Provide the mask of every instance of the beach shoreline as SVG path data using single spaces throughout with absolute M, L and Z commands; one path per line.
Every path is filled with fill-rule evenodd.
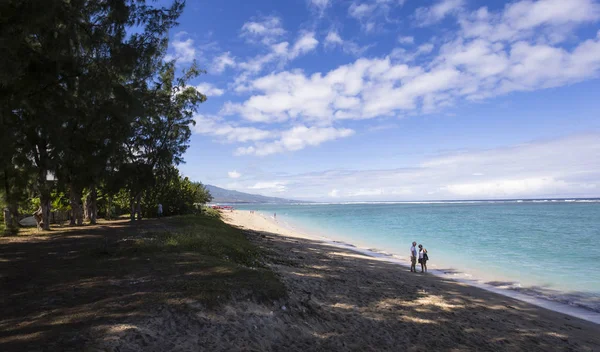
M 252 213 L 247 210 L 234 210 L 223 212 L 225 222 L 235 226 L 254 231 L 263 232 L 289 237 L 317 241 L 333 247 L 348 250 L 383 261 L 395 264 L 407 270 L 410 266 L 409 259 L 366 246 L 358 246 L 347 241 L 311 234 L 304 230 L 299 230 L 284 221 L 280 221 L 259 212 Z M 600 325 L 600 313 L 577 306 L 544 298 L 532 292 L 528 293 L 499 285 L 492 285 L 484 282 L 485 280 L 470 279 L 462 277 L 457 277 L 455 272 L 448 271 L 448 269 L 438 269 L 434 267 L 429 269 L 429 274 L 442 279 L 448 279 L 480 289 L 490 293 L 497 294 L 514 299 L 562 314 L 585 320 Z

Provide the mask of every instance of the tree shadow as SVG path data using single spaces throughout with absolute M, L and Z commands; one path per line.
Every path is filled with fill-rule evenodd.
M 287 288 L 287 297 L 278 299 L 258 300 L 256 280 L 267 273 L 255 267 L 237 271 L 224 262 L 209 262 L 193 253 L 154 254 L 118 251 L 130 243 L 128 239 L 165 227 L 161 222 L 149 221 L 134 225 L 125 222 L 58 233 L 28 241 L 0 241 L 0 351 L 48 350 L 167 351 L 426 351 L 521 351 L 590 351 L 600 349 L 600 326 L 449 280 L 418 273 L 411 273 L 395 264 L 315 241 L 243 230 L 248 238 L 264 251 L 264 264 L 272 268 Z M 212 309 L 205 304 L 207 295 L 214 298 L 222 295 L 226 304 Z

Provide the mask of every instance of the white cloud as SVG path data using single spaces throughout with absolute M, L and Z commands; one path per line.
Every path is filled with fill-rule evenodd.
M 423 7 L 416 9 L 415 16 L 419 25 L 424 26 L 430 25 L 440 21 L 450 14 L 455 13 L 461 9 L 465 5 L 465 0 L 440 0 L 434 5 L 430 7 Z
M 282 28 L 282 22 L 280 18 L 273 16 L 268 17 L 265 17 L 259 20 L 246 22 L 242 27 L 242 31 L 241 36 L 250 41 L 259 41 L 266 45 L 271 45 L 287 32 Z
M 443 188 L 449 192 L 459 197 L 466 197 L 470 198 L 474 197 L 497 198 L 501 197 L 506 198 L 514 197 L 523 194 L 535 194 L 542 191 L 550 189 L 558 193 L 568 191 L 569 187 L 568 183 L 564 181 L 541 177 L 542 178 L 506 179 L 501 179 L 493 181 L 472 183 L 452 184 Z
M 575 25 L 600 20 L 600 4 L 592 0 L 541 0 L 535 1 L 523 0 L 507 5 L 503 12 L 492 13 L 485 6 L 467 16 L 463 16 L 459 21 L 464 36 L 468 38 L 479 37 L 487 39 L 491 41 L 506 40 L 512 41 L 525 39 L 538 36 L 552 43 L 556 43 L 566 39 Z
M 600 17 L 600 4 L 592 0 L 571 0 L 567 1 L 561 0 L 550 0 L 528 1 L 526 0 L 513 3 L 507 6 L 504 13 L 504 20 L 509 23 L 514 28 L 521 30 L 535 27 L 546 24 L 561 25 L 565 24 L 585 22 L 595 20 Z
M 378 189 L 369 189 L 361 188 L 355 191 L 348 191 L 346 195 L 349 197 L 360 197 L 365 196 L 369 197 L 374 196 L 379 196 L 384 194 L 384 190 L 380 188 Z
M 334 30 L 330 30 L 325 39 L 324 44 L 326 48 L 341 47 L 344 52 L 354 55 L 358 56 L 363 54 L 369 47 L 368 46 L 362 47 L 355 43 L 351 41 L 347 40 L 343 40 L 339 34 Z
M 413 44 L 414 42 L 414 37 L 410 36 L 399 36 L 398 38 L 398 42 L 401 44 Z
M 574 135 L 557 139 L 538 141 L 486 150 L 475 150 L 450 153 L 436 157 L 424 159 L 420 162 L 405 167 L 380 170 L 334 170 L 292 175 L 262 175 L 272 184 L 286 184 L 285 197 L 289 198 L 344 201 L 373 200 L 479 199 L 492 198 L 585 197 L 600 197 L 600 132 L 582 135 Z M 253 180 L 247 180 L 243 187 L 255 185 Z
M 403 49 L 385 58 L 358 59 L 353 63 L 345 65 L 324 73 L 318 72 L 308 75 L 300 70 L 285 71 L 246 81 L 238 91 L 249 92 L 253 95 L 243 102 L 228 105 L 223 113 L 236 114 L 249 121 L 260 122 L 304 121 L 326 125 L 338 120 L 374 118 L 384 116 L 396 116 L 408 113 L 429 113 L 454 104 L 461 99 L 478 100 L 518 91 L 528 91 L 570 84 L 598 76 L 600 72 L 600 32 L 596 38 L 586 40 L 568 48 L 523 40 L 512 42 L 493 41 L 484 37 L 468 38 L 459 35 L 445 42 L 435 54 L 433 43 L 425 43 L 410 52 Z M 325 45 L 338 45 L 343 39 L 335 32 L 330 32 L 325 39 Z M 421 60 L 419 65 L 414 63 L 416 58 L 431 57 L 431 61 Z M 308 48 L 314 48 L 314 41 L 308 40 Z M 281 52 L 289 53 L 286 45 Z
M 241 177 L 241 174 L 235 170 L 233 171 L 229 171 L 228 173 L 228 177 L 233 179 L 237 179 L 237 178 Z
M 338 129 L 331 127 L 308 127 L 300 125 L 282 132 L 278 140 L 267 143 L 258 143 L 253 146 L 247 147 L 240 147 L 236 152 L 237 155 L 252 155 L 263 156 L 290 151 L 295 151 L 303 149 L 309 146 L 317 146 L 325 142 L 353 135 L 355 131 L 348 129 Z
M 331 46 L 338 45 L 342 45 L 344 42 L 340 36 L 336 31 L 329 31 L 328 34 L 325 39 L 325 45 L 333 45 Z
M 215 58 L 213 60 L 212 67 L 212 71 L 219 74 L 223 72 L 228 68 L 226 67 L 235 67 L 236 65 L 235 58 L 231 56 L 231 52 L 226 52 Z
M 242 143 L 254 141 L 258 141 L 276 137 L 273 131 L 264 130 L 252 127 L 239 126 L 223 121 L 218 118 L 201 115 L 196 115 L 195 117 L 196 125 L 191 128 L 195 133 L 213 136 L 221 140 L 228 142 L 233 142 Z
M 353 2 L 348 9 L 348 15 L 353 18 L 359 21 L 363 30 L 368 33 L 374 32 L 377 30 L 381 29 L 384 23 L 395 22 L 389 15 L 390 12 L 394 7 L 403 5 L 404 0 L 372 0 L 364 2 Z
M 205 82 L 198 84 L 195 88 L 201 93 L 209 97 L 212 96 L 219 96 L 223 95 L 225 91 L 216 87 L 210 83 Z
M 287 54 L 288 59 L 293 59 L 303 54 L 305 54 L 315 49 L 320 42 L 315 38 L 315 32 L 308 32 L 301 35 Z
M 373 13 L 376 8 L 376 4 L 358 3 L 352 3 L 348 11 L 349 15 L 352 17 L 360 20 L 369 16 Z
M 184 32 L 179 32 L 170 43 L 170 45 L 174 52 L 170 53 L 165 56 L 166 61 L 176 60 L 180 63 L 190 63 L 195 59 L 196 55 L 196 50 L 194 47 L 194 41 L 190 38 L 183 40 L 180 39 L 188 33 Z
M 384 118 L 438 112 L 461 101 L 480 100 L 518 91 L 530 91 L 570 84 L 600 76 L 600 33 L 586 40 L 572 41 L 565 45 L 547 40 L 549 31 L 561 36 L 568 34 L 577 25 L 600 19 L 596 4 L 586 0 L 572 0 L 586 9 L 585 13 L 566 5 L 561 8 L 573 11 L 567 14 L 557 10 L 561 3 L 551 0 L 522 0 L 495 12 L 482 8 L 469 13 L 460 2 L 437 1 L 428 11 L 438 17 L 456 13 L 458 30 L 420 45 L 394 49 L 388 56 L 363 58 L 324 72 L 306 71 L 295 69 L 285 70 L 285 66 L 297 57 L 313 52 L 319 44 L 314 32 L 301 31 L 293 42 L 275 40 L 263 42 L 265 52 L 247 60 L 232 64 L 240 71 L 230 87 L 242 97 L 224 104 L 219 114 L 231 117 L 227 120 L 213 120 L 194 130 L 228 142 L 247 143 L 236 148 L 237 155 L 267 155 L 297 150 L 351 135 L 354 130 L 347 128 L 348 120 Z M 352 14 L 358 17 L 375 16 L 382 7 L 392 7 L 390 0 L 353 3 Z M 246 26 L 246 34 L 264 38 L 268 26 L 275 28 L 275 35 L 281 35 L 279 19 L 271 19 Z M 323 41 L 326 48 L 339 47 L 348 51 L 351 45 L 335 30 L 330 30 Z M 398 40 L 407 43 L 415 40 L 400 36 Z M 259 76 L 267 67 L 271 74 Z M 251 127 L 255 123 L 261 123 L 261 128 Z M 275 127 L 265 127 L 266 124 L 279 124 Z
M 235 91 L 240 92 L 248 91 L 247 82 L 250 77 L 259 73 L 268 65 L 276 62 L 281 68 L 288 62 L 300 56 L 315 50 L 319 43 L 315 36 L 315 32 L 305 32 L 300 35 L 292 46 L 287 42 L 283 42 L 272 44 L 267 46 L 269 53 L 258 55 L 255 57 L 239 63 L 238 67 L 245 71 L 237 77 L 234 83 Z
M 274 192 L 284 192 L 286 189 L 286 182 L 280 182 L 277 181 L 273 182 L 259 182 L 247 188 L 253 190 L 266 190 Z

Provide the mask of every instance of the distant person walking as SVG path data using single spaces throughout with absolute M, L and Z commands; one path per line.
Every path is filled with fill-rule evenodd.
M 158 212 L 158 217 L 162 217 L 163 215 L 163 208 L 162 204 L 159 203 L 158 205 L 157 214 Z
M 274 213 L 274 216 L 273 216 L 276 221 L 276 213 Z
M 419 247 L 419 258 L 418 262 L 421 264 L 421 268 L 422 268 L 421 272 L 427 272 L 427 266 L 426 264 L 429 258 L 428 257 L 427 250 L 421 245 L 423 244 L 419 244 L 418 249 Z
M 411 247 L 410 248 L 411 267 L 411 272 L 416 272 L 416 267 L 417 255 L 417 253 L 418 255 L 416 245 L 418 244 L 415 242 L 413 242 Z

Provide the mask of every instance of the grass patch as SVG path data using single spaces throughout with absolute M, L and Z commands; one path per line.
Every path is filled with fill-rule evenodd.
M 152 261 L 163 263 L 166 272 L 178 271 L 175 275 L 170 275 L 164 283 L 176 291 L 185 292 L 187 296 L 191 296 L 209 306 L 219 305 L 226 302 L 228 298 L 251 299 L 258 301 L 271 301 L 284 297 L 286 293 L 285 287 L 271 270 L 261 264 L 261 251 L 249 241 L 240 230 L 226 224 L 214 216 L 206 214 L 166 218 L 160 221 L 167 230 L 145 234 L 142 239 L 137 240 L 125 251 L 132 251 L 136 255 L 145 257 L 152 256 Z
M 204 207 L 203 210 L 203 214 L 210 217 L 221 218 L 221 214 L 219 211 L 219 210 L 211 208 L 212 207 Z

